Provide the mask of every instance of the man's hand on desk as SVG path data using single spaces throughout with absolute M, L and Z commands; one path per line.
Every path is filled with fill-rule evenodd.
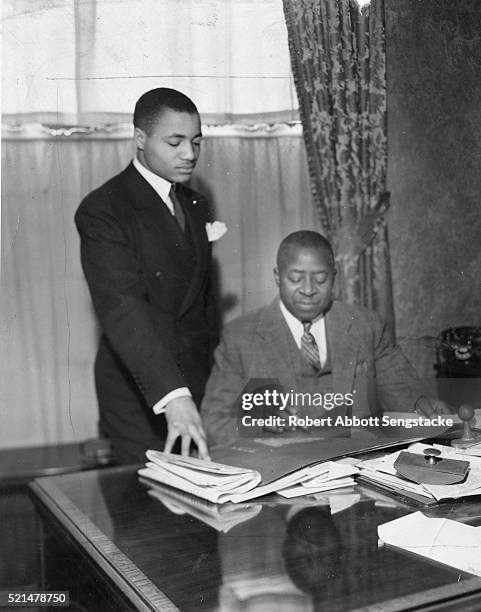
M 440 415 L 452 415 L 455 413 L 454 409 L 450 408 L 448 404 L 441 400 L 431 398 L 424 396 L 418 398 L 415 404 L 415 412 L 422 416 L 427 418 L 431 418 Z
M 165 409 L 165 413 L 168 429 L 168 433 L 164 449 L 165 452 L 170 452 L 177 438 L 181 435 L 181 454 L 188 456 L 190 446 L 192 439 L 197 446 L 199 458 L 204 459 L 209 459 L 206 437 L 198 411 L 191 397 L 183 396 L 174 399 L 169 402 Z

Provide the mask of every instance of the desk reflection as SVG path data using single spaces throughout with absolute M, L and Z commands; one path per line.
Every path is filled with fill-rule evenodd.
M 238 522 L 227 528 L 223 522 L 209 523 L 219 529 L 218 548 L 222 577 L 219 595 L 219 612 L 253 611 L 342 611 L 356 609 L 360 606 L 415 591 L 419 587 L 419 576 L 423 573 L 422 562 L 410 558 L 406 579 L 399 582 L 400 568 L 405 562 L 402 553 L 384 547 L 378 542 L 377 525 L 406 515 L 407 508 L 376 492 L 354 487 L 294 500 L 286 500 L 278 496 L 257 504 L 246 504 L 237 511 Z M 163 504 L 177 512 L 193 513 L 188 496 L 180 494 L 162 486 L 155 486 L 156 496 Z M 421 580 L 435 586 L 448 570 L 434 567 L 430 576 Z M 227 512 L 229 504 L 222 507 L 209 505 Z M 177 495 L 177 506 L 172 506 L 172 498 Z M 409 576 L 418 576 L 409 586 Z
M 224 612 L 282 612 L 313 611 L 346 612 L 366 606 L 402 610 L 406 607 L 472 593 L 481 599 L 481 580 L 454 570 L 379 544 L 377 525 L 402 517 L 414 509 L 375 491 L 359 485 L 322 494 L 288 500 L 279 496 L 257 499 L 247 504 L 215 506 L 161 485 L 140 482 L 135 469 L 130 467 L 52 477 L 36 481 L 35 490 L 44 506 L 44 521 L 61 514 L 66 530 L 82 548 L 85 540 L 109 561 L 109 577 L 125 592 L 130 587 L 148 602 L 154 586 L 181 611 Z M 474 524 L 481 515 L 476 505 L 454 505 L 447 510 L 458 514 L 459 519 Z M 162 609 L 154 600 L 147 609 Z M 428 512 L 447 512 L 439 507 Z M 101 581 L 103 569 L 97 572 Z
M 372 601 L 378 588 L 378 582 L 389 580 L 389 568 L 395 581 L 398 571 L 397 554 L 378 547 L 377 524 L 405 515 L 405 510 L 391 506 L 383 507 L 375 500 L 350 490 L 322 496 L 319 500 L 303 500 L 291 505 L 281 503 L 272 507 L 266 506 L 258 517 L 235 527 L 226 534 L 219 534 L 219 550 L 223 580 L 220 596 L 221 610 L 290 610 L 348 610 Z

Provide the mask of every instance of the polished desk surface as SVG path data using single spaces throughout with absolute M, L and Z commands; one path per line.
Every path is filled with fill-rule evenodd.
M 248 519 L 219 530 L 182 511 L 180 505 L 169 502 L 171 490 L 160 488 L 163 502 L 149 493 L 149 487 L 139 481 L 135 467 L 123 467 L 40 478 L 31 487 L 44 518 L 52 517 L 117 585 L 131 603 L 131 610 L 196 610 L 286 612 L 371 610 L 386 612 L 397 610 L 481 610 L 481 579 L 383 545 L 378 541 L 377 526 L 416 510 L 361 485 L 289 502 L 276 496 L 236 507 L 231 504 L 219 508 L 223 516 L 230 510 Z M 425 512 L 442 513 L 471 524 L 481 524 L 481 505 L 478 500 L 439 507 Z
M 112 463 L 111 451 L 107 441 L 95 438 L 80 442 L 6 449 L 0 450 L 0 486 L 19 486 L 27 483 L 36 477 L 74 472 L 110 464 Z

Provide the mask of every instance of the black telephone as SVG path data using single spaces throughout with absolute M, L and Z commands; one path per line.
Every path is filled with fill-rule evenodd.
M 450 328 L 440 333 L 436 340 L 436 358 L 437 362 L 435 368 L 437 371 L 437 378 L 481 378 L 481 327 L 472 327 L 467 326 L 463 327 Z

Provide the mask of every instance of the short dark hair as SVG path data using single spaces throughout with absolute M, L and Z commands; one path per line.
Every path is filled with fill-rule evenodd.
M 325 253 L 328 259 L 328 264 L 334 268 L 335 264 L 335 260 L 333 250 L 329 240 L 317 232 L 309 230 L 300 230 L 290 234 L 282 240 L 278 249 L 277 256 L 277 266 L 279 270 L 285 264 L 292 248 L 311 248 L 319 250 Z
M 148 133 L 150 132 L 162 113 L 167 109 L 190 114 L 198 114 L 198 111 L 191 99 L 181 92 L 174 89 L 166 88 L 158 88 L 147 91 L 138 100 L 135 107 L 133 119 L 134 126 L 143 130 Z

